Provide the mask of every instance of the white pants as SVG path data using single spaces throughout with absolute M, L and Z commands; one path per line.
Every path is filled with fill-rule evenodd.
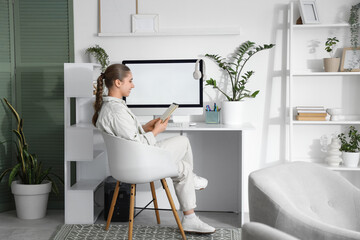
M 156 145 L 169 151 L 173 154 L 173 158 L 177 164 L 178 168 L 179 176 L 172 178 L 176 194 L 179 201 L 181 210 L 186 211 L 196 208 L 196 199 L 194 183 L 193 164 L 193 158 L 191 146 L 189 141 L 187 137 L 183 136 L 177 136 L 160 141 Z

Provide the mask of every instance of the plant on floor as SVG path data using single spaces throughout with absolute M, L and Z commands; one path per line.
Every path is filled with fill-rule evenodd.
M 339 134 L 338 137 L 340 139 L 341 143 L 340 151 L 347 152 L 357 152 L 359 151 L 360 133 L 356 130 L 354 126 L 350 126 L 348 131 L 347 136 L 343 133 Z
M 357 48 L 359 40 L 359 25 L 360 27 L 359 19 L 359 15 L 360 3 L 357 4 L 352 6 L 350 11 L 350 15 L 348 23 L 350 24 L 350 28 L 351 38 L 350 37 L 351 44 L 354 49 Z
M 210 80 L 206 80 L 206 85 L 214 86 L 213 88 L 217 89 L 226 97 L 228 101 L 240 101 L 246 98 L 255 98 L 259 92 L 259 90 L 252 92 L 250 90 L 246 89 L 246 85 L 251 77 L 254 73 L 254 71 L 248 71 L 241 75 L 243 69 L 249 59 L 257 53 L 261 51 L 273 48 L 275 45 L 273 44 L 257 45 L 253 42 L 249 41 L 246 41 L 239 46 L 235 51 L 233 57 L 227 60 L 218 55 L 214 54 L 206 54 L 205 56 L 215 61 L 220 68 L 228 74 L 231 84 L 231 94 L 227 94 L 226 91 L 221 90 L 217 84 L 217 81 L 212 78 Z
M 10 187 L 12 182 L 18 177 L 22 184 L 41 184 L 44 180 L 48 180 L 52 182 L 52 191 L 56 194 L 60 193 L 56 183 L 54 182 L 51 176 L 53 176 L 59 180 L 63 184 L 62 178 L 55 174 L 51 172 L 51 167 L 44 169 L 41 161 L 38 161 L 36 154 L 31 154 L 28 150 L 28 145 L 26 142 L 25 136 L 23 130 L 23 119 L 21 119 L 19 115 L 12 105 L 4 97 L 4 101 L 15 117 L 17 122 L 17 129 L 12 130 L 16 136 L 17 140 L 16 142 L 17 158 L 16 156 L 17 162 L 14 166 L 3 171 L 0 176 L 0 183 L 4 177 L 9 173 L 8 183 Z
M 336 44 L 340 41 L 335 37 L 331 38 L 328 38 L 326 42 L 325 43 L 325 50 L 329 53 L 331 58 L 333 58 L 334 53 L 334 49 L 336 46 Z
M 106 52 L 103 48 L 96 44 L 95 46 L 87 48 L 86 50 L 86 54 L 94 56 L 98 62 L 99 62 L 101 66 L 102 72 L 104 72 L 109 64 L 110 63 L 108 54 Z

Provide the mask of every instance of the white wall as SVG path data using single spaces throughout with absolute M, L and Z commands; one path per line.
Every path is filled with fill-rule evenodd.
M 252 90 L 260 89 L 260 94 L 255 99 L 244 102 L 246 114 L 243 119 L 252 123 L 256 129 L 253 134 L 251 142 L 253 146 L 252 158 L 246 160 L 250 170 L 256 169 L 279 162 L 284 161 L 286 154 L 286 125 L 285 127 L 287 52 L 287 15 L 289 0 L 254 0 L 250 1 L 230 0 L 153 0 L 139 1 L 140 7 L 140 13 L 157 13 L 160 17 L 160 29 L 171 28 L 197 28 L 230 27 L 239 26 L 241 35 L 223 36 L 178 36 L 156 37 L 97 37 L 98 29 L 98 0 L 74 0 L 75 62 L 87 62 L 88 60 L 84 53 L 86 48 L 95 44 L 99 44 L 109 53 L 111 62 L 120 61 L 127 59 L 150 59 L 195 58 L 203 57 L 207 53 L 214 53 L 226 56 L 234 51 L 239 44 L 247 40 L 252 40 L 259 44 L 270 43 L 275 43 L 276 47 L 272 50 L 259 53 L 248 63 L 247 69 L 256 71 L 255 75 L 251 78 L 248 88 Z M 346 20 L 351 5 L 358 1 L 352 0 L 341 1 L 335 0 L 317 0 L 319 16 L 321 21 L 325 23 L 332 23 Z M 221 73 L 216 65 L 210 59 L 205 59 L 207 66 L 207 76 L 217 79 L 221 79 Z M 209 87 L 205 87 L 204 102 L 219 102 L 223 99 L 218 93 Z

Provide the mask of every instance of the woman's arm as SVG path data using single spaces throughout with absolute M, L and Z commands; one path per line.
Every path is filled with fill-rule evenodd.
M 156 135 L 164 131 L 165 131 L 166 128 L 169 120 L 170 118 L 171 117 L 167 118 L 163 123 L 159 118 L 156 122 L 155 121 L 154 128 L 151 132 L 152 132 L 154 136 L 158 136 Z
M 154 119 L 150 121 L 144 125 L 142 125 L 143 128 L 145 132 L 148 132 L 153 130 L 155 126 L 155 123 L 161 118 L 156 118 L 158 119 Z

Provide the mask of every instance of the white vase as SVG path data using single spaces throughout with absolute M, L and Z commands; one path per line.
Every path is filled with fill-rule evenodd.
M 343 164 L 347 167 L 351 167 L 355 168 L 358 167 L 359 160 L 360 154 L 360 152 L 342 152 L 342 154 Z
M 232 125 L 238 125 L 243 123 L 243 102 L 241 101 L 225 101 L 223 102 L 222 103 L 221 111 L 222 113 L 222 122 L 223 124 Z
M 334 167 L 338 167 L 342 161 L 341 157 L 340 157 L 342 153 L 341 153 L 339 149 L 341 145 L 339 139 L 335 138 L 332 138 L 331 144 L 328 147 L 327 156 L 325 159 L 325 160 L 329 165 Z
M 17 181 L 13 181 L 11 185 L 11 190 L 14 195 L 16 208 L 17 217 L 21 219 L 37 219 L 45 217 L 46 213 L 47 206 L 48 200 L 48 196 L 51 190 L 51 181 L 45 181 L 41 184 L 22 184 Z

